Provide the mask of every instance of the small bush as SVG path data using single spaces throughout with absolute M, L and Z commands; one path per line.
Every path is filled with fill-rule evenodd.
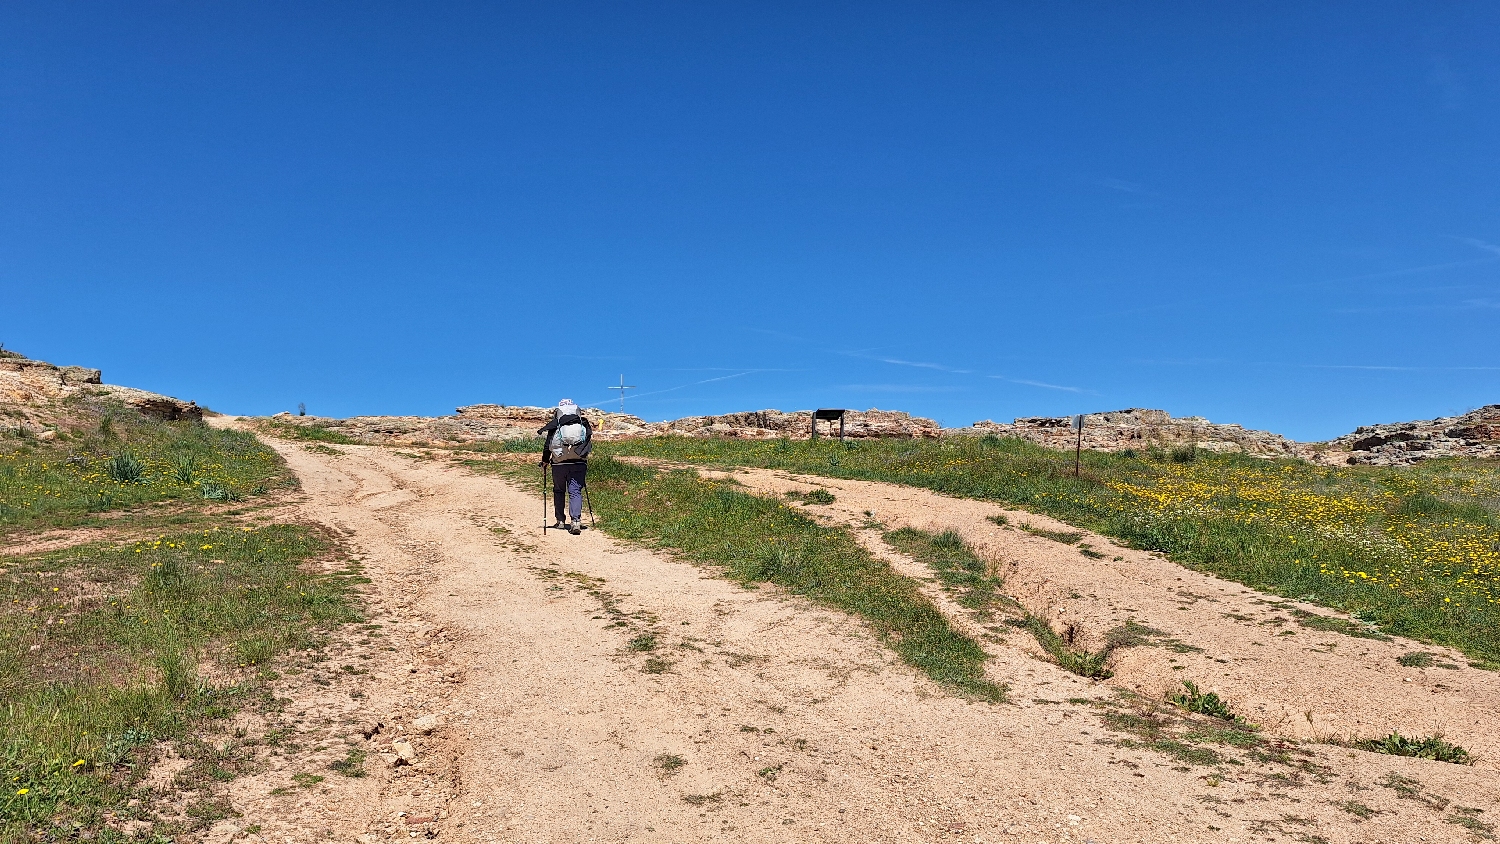
M 1383 738 L 1365 739 L 1352 742 L 1352 746 L 1362 750 L 1399 756 L 1411 757 L 1458 764 L 1474 764 L 1474 758 L 1462 747 L 1448 742 L 1437 734 L 1421 738 L 1408 738 L 1393 732 Z
M 1407 667 L 1425 668 L 1433 665 L 1434 661 L 1433 654 L 1426 652 L 1409 652 L 1399 657 L 1397 661 L 1401 665 Z
M 1195 461 L 1198 456 L 1198 450 L 1195 444 L 1173 448 L 1170 453 L 1170 458 L 1173 463 L 1190 463 Z
M 1168 695 L 1169 701 L 1186 711 L 1240 724 L 1245 724 L 1244 719 L 1238 715 L 1214 692 L 1202 692 L 1193 681 L 1184 681 L 1184 692 Z
M 128 449 L 120 452 L 107 462 L 105 466 L 106 472 L 112 479 L 120 483 L 135 483 L 141 480 L 144 473 L 144 466 L 136 456 Z
M 796 500 L 800 500 L 809 504 L 827 505 L 835 502 L 835 496 L 822 487 L 811 491 L 805 492 L 791 491 L 787 493 L 787 497 Z
M 196 456 L 189 454 L 177 454 L 172 457 L 171 462 L 175 478 L 182 484 L 193 484 L 198 466 L 198 462 Z
M 202 498 L 206 500 L 223 501 L 227 502 L 240 500 L 240 496 L 232 490 L 217 482 L 205 481 L 200 486 Z

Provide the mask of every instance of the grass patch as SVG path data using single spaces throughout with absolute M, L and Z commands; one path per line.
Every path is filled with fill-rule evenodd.
M 789 491 L 785 494 L 787 498 L 804 502 L 808 504 L 823 505 L 829 505 L 835 502 L 835 496 L 826 489 L 819 488 L 807 492 Z
M 0 536 L 20 531 L 98 525 L 108 521 L 106 514 L 163 502 L 196 503 L 206 500 L 238 500 L 296 484 L 278 456 L 248 433 L 215 429 L 196 421 L 167 422 L 148 418 L 129 408 L 80 406 L 73 409 L 73 426 L 58 428 L 55 440 L 41 441 L 0 431 Z
M 1328 630 L 1347 635 L 1401 635 L 1462 649 L 1479 667 L 1500 668 L 1500 461 L 1435 459 L 1409 467 L 1324 467 L 1293 460 L 1268 460 L 1196 450 L 1188 460 L 1153 451 L 1135 455 L 1086 452 L 1080 477 L 1072 477 L 1072 454 L 999 437 L 950 437 L 932 440 L 764 441 L 656 437 L 600 445 L 601 452 L 722 466 L 750 466 L 832 477 L 893 482 L 1025 508 L 1110 537 L 1126 546 L 1161 552 L 1178 562 L 1261 590 L 1353 613 L 1359 623 Z
M 1246 728 L 1253 728 L 1244 718 L 1237 714 L 1215 692 L 1203 692 L 1193 681 L 1183 681 L 1184 691 L 1168 695 L 1167 700 L 1185 711 L 1231 722 Z
M 367 775 L 364 765 L 367 755 L 367 751 L 359 747 L 352 747 L 344 758 L 330 763 L 328 768 L 343 776 L 351 778 L 361 778 Z
M 1426 759 L 1443 762 L 1472 765 L 1475 761 L 1465 748 L 1446 741 L 1439 734 L 1420 738 L 1409 738 L 1393 732 L 1385 737 L 1351 741 L 1348 746 L 1372 752 Z
M 683 757 L 673 754 L 660 754 L 653 761 L 653 767 L 664 777 L 672 775 L 682 768 L 686 766 L 687 762 Z
M 691 470 L 659 471 L 597 456 L 590 464 L 590 487 L 601 530 L 618 537 L 678 552 L 689 559 L 717 566 L 727 576 L 749 587 L 770 582 L 825 606 L 836 608 L 864 619 L 901 658 L 946 687 L 980 700 L 1003 701 L 1004 689 L 983 678 L 986 654 L 977 643 L 954 630 L 937 608 L 921 594 L 920 586 L 865 550 L 847 530 L 820 525 L 781 501 L 750 495 L 725 482 L 702 478 Z M 524 483 L 530 481 L 530 468 L 491 461 L 471 461 L 474 468 L 511 474 Z
M 98 544 L 7 561 L 0 583 L 0 694 L 7 711 L 0 723 L 0 765 L 9 780 L 7 796 L 0 798 L 0 840 L 31 841 L 102 833 L 106 814 L 134 796 L 154 743 L 173 739 L 189 743 L 196 731 L 244 704 L 256 684 L 249 670 L 240 670 L 247 650 L 265 659 L 288 650 L 313 646 L 334 626 L 358 619 L 349 593 L 357 574 L 352 568 L 328 575 L 308 573 L 309 564 L 336 552 L 322 536 L 301 526 L 275 525 L 254 529 L 211 529 L 122 545 Z M 213 687 L 198 677 L 197 666 L 207 659 L 246 679 L 239 685 Z
M 1106 679 L 1114 675 L 1107 662 L 1115 647 L 1108 643 L 1097 652 L 1073 646 L 1072 637 L 1058 634 L 1043 618 L 1027 613 L 1022 619 L 1011 622 L 1031 633 L 1041 647 L 1061 668 L 1089 679 Z
M 317 423 L 297 424 L 266 419 L 257 421 L 257 428 L 264 433 L 281 439 L 319 443 L 354 445 L 361 444 L 360 440 Z
M 1455 807 L 1453 814 L 1444 818 L 1445 822 L 1465 827 L 1475 836 L 1484 840 L 1496 840 L 1494 824 L 1485 823 L 1476 816 L 1484 811 L 1476 808 Z
M 1002 579 L 990 575 L 987 564 L 976 556 L 960 535 L 951 530 L 934 534 L 907 527 L 884 534 L 885 541 L 898 551 L 929 566 L 934 572 L 944 588 L 954 594 L 958 603 L 966 608 L 974 611 L 982 618 L 988 618 L 993 608 L 1000 603 L 1015 604 L 999 591 L 1003 583 Z

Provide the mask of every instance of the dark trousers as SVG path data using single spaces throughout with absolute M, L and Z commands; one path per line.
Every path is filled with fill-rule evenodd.
M 565 521 L 565 502 L 573 520 L 580 520 L 582 511 L 582 491 L 586 481 L 587 463 L 583 461 L 552 464 L 553 495 L 556 520 L 560 522 Z

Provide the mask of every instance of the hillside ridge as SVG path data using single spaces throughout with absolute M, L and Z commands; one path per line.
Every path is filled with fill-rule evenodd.
M 1500 404 L 1489 404 L 1459 416 L 1367 425 L 1325 442 L 1299 442 L 1279 434 L 1193 416 L 1174 417 L 1163 409 L 1130 408 L 1085 414 L 1082 448 L 1098 451 L 1186 447 L 1272 458 L 1297 458 L 1326 465 L 1406 465 L 1436 457 L 1500 458 Z M 77 366 L 60 366 L 0 350 L 0 407 L 19 426 L 45 439 L 65 415 L 64 404 L 81 396 L 116 400 L 158 419 L 202 419 L 205 410 L 194 402 L 124 386 L 103 384 L 101 370 Z M 366 444 L 414 445 L 495 441 L 530 437 L 551 418 L 551 408 L 494 404 L 460 406 L 449 416 L 362 416 L 338 418 L 279 413 L 269 418 L 284 424 L 325 428 Z M 810 438 L 813 411 L 768 409 L 649 422 L 637 416 L 594 407 L 585 409 L 602 441 L 647 436 L 721 437 L 743 439 Z M 984 419 L 966 427 L 944 428 L 935 421 L 900 411 L 874 409 L 846 411 L 843 436 L 850 439 L 881 438 L 927 439 L 948 436 L 989 435 L 1018 438 L 1051 448 L 1070 449 L 1078 442 L 1069 417 L 1027 416 L 1005 423 Z M 822 422 L 820 436 L 835 431 Z

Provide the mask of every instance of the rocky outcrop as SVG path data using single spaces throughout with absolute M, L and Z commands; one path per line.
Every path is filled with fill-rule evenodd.
M 320 427 L 368 444 L 403 445 L 482 442 L 531 437 L 552 418 L 552 408 L 492 405 L 459 407 L 453 417 L 357 417 L 342 419 L 278 414 L 271 418 L 278 423 Z M 788 412 L 769 410 L 687 418 L 662 422 L 646 422 L 639 417 L 586 407 L 583 412 L 594 426 L 597 438 L 604 441 L 633 437 L 666 435 L 752 439 L 808 439 L 811 435 L 812 411 Z M 938 423 L 902 412 L 873 410 L 846 412 L 844 428 L 847 438 L 930 438 L 942 435 Z M 820 436 L 829 434 L 828 422 L 820 423 Z
M 784 412 L 774 409 L 713 416 L 688 417 L 672 421 L 647 424 L 645 434 L 676 435 L 694 437 L 720 437 L 754 439 L 807 439 L 811 437 L 813 411 Z M 843 425 L 844 437 L 851 439 L 880 438 L 935 438 L 941 436 L 942 428 L 933 420 L 913 416 L 904 412 L 871 409 L 866 411 L 846 411 Z M 838 433 L 838 422 L 819 422 L 819 437 Z
M 1170 448 L 1191 445 L 1210 451 L 1236 452 L 1265 457 L 1301 457 L 1308 447 L 1276 434 L 1245 428 L 1237 424 L 1213 423 L 1202 417 L 1174 417 L 1162 410 L 1130 408 L 1125 410 L 1085 414 L 1082 446 L 1089 450 L 1116 451 L 1125 449 Z M 1050 448 L 1073 449 L 1078 437 L 1071 427 L 1073 417 L 1024 417 L 1007 424 L 984 420 L 968 428 L 950 431 L 956 434 L 990 434 L 1027 440 Z
M 7 415 L 34 432 L 44 432 L 68 417 L 64 403 L 79 397 L 117 402 L 151 417 L 170 420 L 201 420 L 204 412 L 196 403 L 132 388 L 103 384 L 100 370 L 74 366 L 59 366 L 9 353 L 0 357 L 0 406 Z
M 1406 465 L 1437 457 L 1500 457 L 1500 404 L 1485 406 L 1457 417 L 1443 417 L 1431 420 L 1361 426 L 1351 433 L 1330 441 L 1317 457 L 1319 462 L 1358 465 Z

